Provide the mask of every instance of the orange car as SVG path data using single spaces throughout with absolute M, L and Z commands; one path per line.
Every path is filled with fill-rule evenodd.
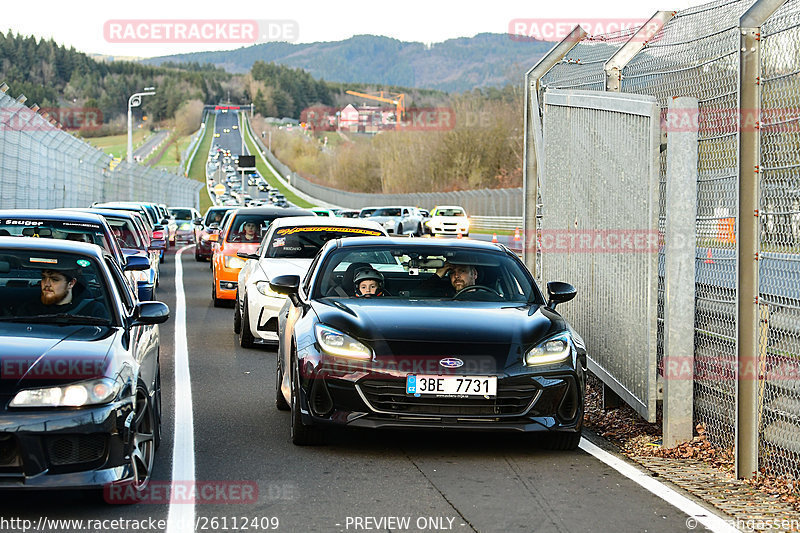
M 272 220 L 283 217 L 300 216 L 314 216 L 313 212 L 296 208 L 264 207 L 254 207 L 252 208 L 240 208 L 230 215 L 227 222 L 218 235 L 210 235 L 209 238 L 212 242 L 212 300 L 216 308 L 228 303 L 231 307 L 235 302 L 239 272 L 246 261 L 237 255 L 240 250 L 247 253 L 255 253 L 266 230 Z

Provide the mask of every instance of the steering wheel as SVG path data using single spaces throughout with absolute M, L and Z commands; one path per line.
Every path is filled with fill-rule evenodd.
M 502 300 L 502 296 L 496 290 L 486 286 L 480 285 L 472 285 L 464 288 L 458 291 L 453 297 L 453 299 L 458 299 L 461 295 L 470 293 L 476 291 L 485 291 L 490 293 L 496 296 Z

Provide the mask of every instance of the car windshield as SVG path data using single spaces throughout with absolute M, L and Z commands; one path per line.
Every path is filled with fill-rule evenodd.
M 11 236 L 21 236 L 70 240 L 95 244 L 100 246 L 111 252 L 111 246 L 106 237 L 105 230 L 101 225 L 89 222 L 73 221 L 65 221 L 3 218 L 0 222 L 0 235 Z
M 327 241 L 339 238 L 358 236 L 382 236 L 381 232 L 373 229 L 363 228 L 338 227 L 322 225 L 320 226 L 303 226 L 279 228 L 273 233 L 265 253 L 264 257 L 273 258 L 291 257 L 296 258 L 313 258 L 319 250 Z
M 1 250 L 0 255 L 0 321 L 10 321 L 99 324 L 109 323 L 111 318 L 108 292 L 106 282 L 94 260 L 82 255 L 44 251 L 21 251 Z
M 118 241 L 121 247 L 136 249 L 145 249 L 145 244 L 141 241 L 139 233 L 131 220 L 113 218 L 113 216 L 105 216 L 106 219 Z
M 237 214 L 230 224 L 230 229 L 227 234 L 226 242 L 261 242 L 262 238 L 265 233 L 268 226 L 278 215 L 273 215 L 241 214 Z
M 382 216 L 395 217 L 401 215 L 401 208 L 381 208 L 374 211 L 371 216 L 375 217 Z
M 435 215 L 445 217 L 461 217 L 466 216 L 465 212 L 460 208 L 441 208 L 436 211 Z
M 357 288 L 355 282 L 358 272 L 365 269 L 371 269 L 380 273 L 384 297 L 419 300 L 449 298 L 468 300 L 507 302 L 544 302 L 541 294 L 524 265 L 516 258 L 502 251 L 482 250 L 448 245 L 436 246 L 393 245 L 346 247 L 331 252 L 320 267 L 321 273 L 316 277 L 312 298 L 337 297 L 355 297 Z M 470 280 L 460 285 L 455 272 L 460 270 L 470 270 L 465 276 Z M 446 265 L 448 270 L 441 279 L 435 272 Z
M 193 219 L 193 212 L 189 209 L 173 208 L 168 209 L 176 220 L 184 220 L 184 221 Z
M 218 209 L 210 208 L 206 214 L 204 220 L 204 225 L 208 226 L 210 224 L 216 222 L 217 224 L 221 224 L 222 220 L 225 215 L 226 211 L 229 211 L 229 209 Z

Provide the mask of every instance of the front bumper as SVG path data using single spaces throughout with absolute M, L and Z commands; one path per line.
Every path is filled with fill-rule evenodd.
M 129 427 L 133 406 L 131 399 L 125 399 L 111 404 L 89 408 L 76 409 L 40 410 L 23 409 L 1 412 L 0 417 L 0 489 L 45 489 L 100 488 L 108 484 L 131 479 L 133 474 L 128 456 L 132 445 Z
M 572 432 L 580 431 L 584 408 L 585 377 L 582 368 L 576 371 L 567 365 L 554 365 L 535 373 L 522 366 L 498 374 L 496 398 L 452 398 L 415 397 L 405 393 L 405 379 L 410 372 L 374 368 L 372 364 L 354 370 L 354 364 L 330 362 L 330 357 L 321 358 L 317 355 L 299 359 L 300 375 L 301 411 L 304 423 L 373 428 L 405 428 L 529 432 L 549 431 Z
M 278 318 L 279 312 L 286 302 L 286 297 L 281 295 L 275 297 L 263 295 L 254 286 L 247 286 L 247 300 L 249 323 L 251 333 L 257 338 L 268 341 L 278 342 Z

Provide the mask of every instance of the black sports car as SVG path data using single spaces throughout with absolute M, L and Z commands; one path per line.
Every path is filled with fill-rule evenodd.
M 475 430 L 552 431 L 547 443 L 555 449 L 575 449 L 579 444 L 584 408 L 586 353 L 582 339 L 555 310 L 556 304 L 572 299 L 577 291 L 568 283 L 548 283 L 549 302 L 545 300 L 529 271 L 515 254 L 502 245 L 472 241 L 443 241 L 370 237 L 331 241 L 319 252 L 302 283 L 298 276 L 278 276 L 270 282 L 271 289 L 290 297 L 280 315 L 276 404 L 279 409 L 292 409 L 292 442 L 301 445 L 320 442 L 326 424 L 376 428 L 408 427 Z M 377 270 L 380 296 L 357 296 L 359 273 L 367 269 Z
M 137 302 L 116 262 L 97 245 L 62 240 L 21 237 L 0 237 L 0 356 L 0 470 L 4 489 L 104 488 L 121 483 L 141 492 L 148 485 L 160 436 L 161 409 L 158 324 L 168 319 L 169 309 L 162 302 Z

